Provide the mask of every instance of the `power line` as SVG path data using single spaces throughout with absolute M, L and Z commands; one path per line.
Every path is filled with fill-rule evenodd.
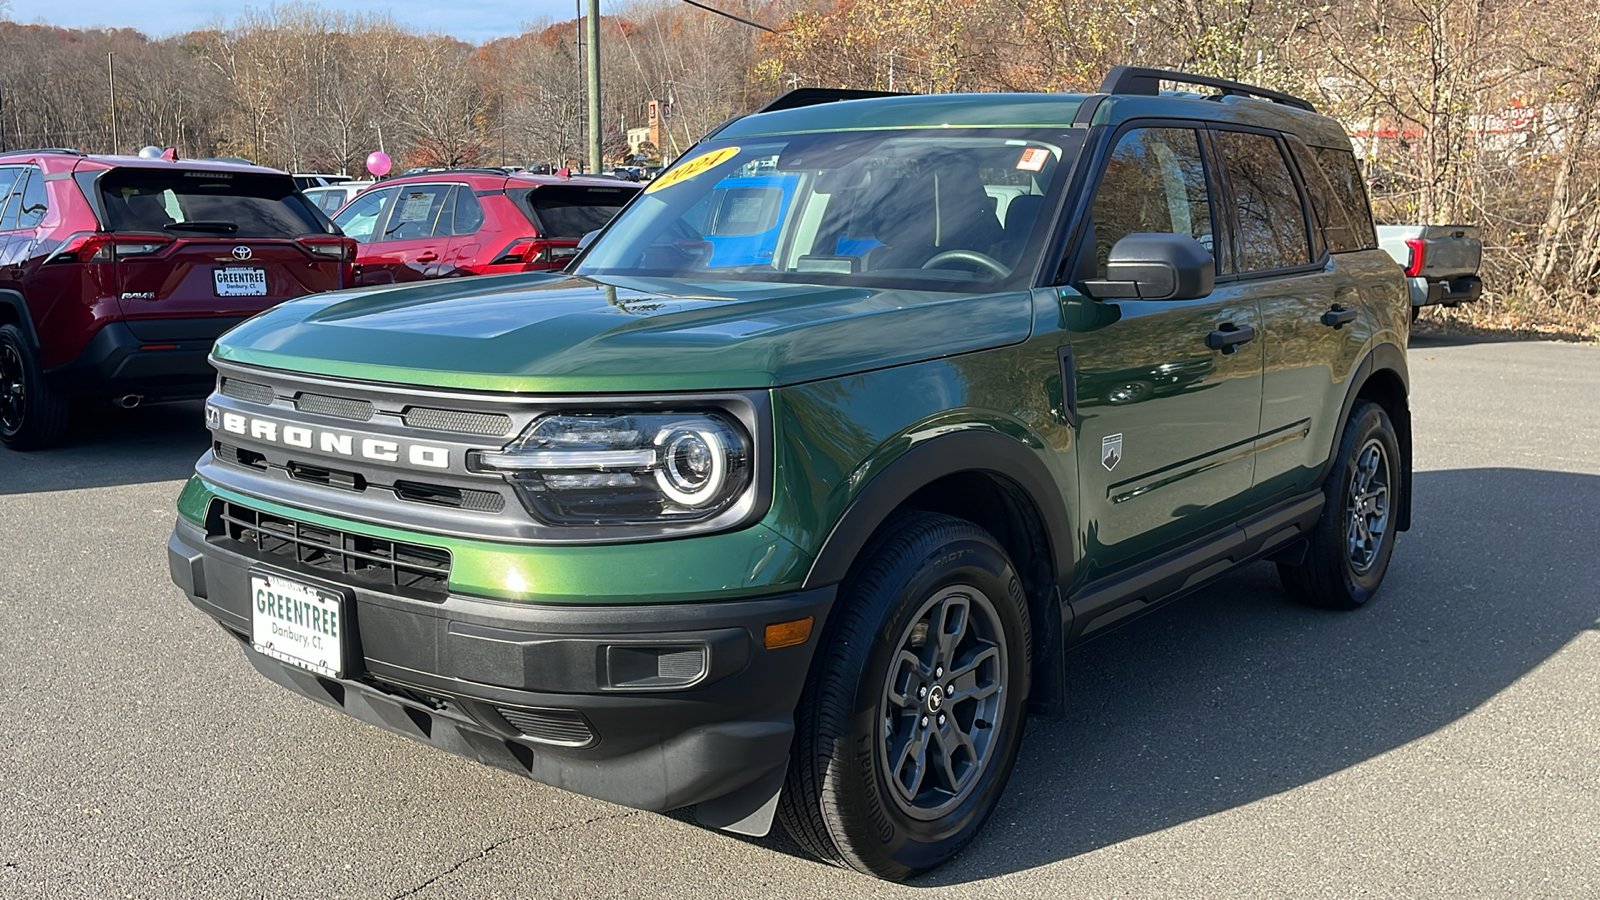
M 779 33 L 774 29 L 723 11 L 694 0 L 681 0 L 690 5 L 736 21 L 769 33 Z

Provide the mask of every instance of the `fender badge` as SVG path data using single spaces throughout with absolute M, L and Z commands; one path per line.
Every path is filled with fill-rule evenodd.
M 1122 446 L 1123 436 L 1121 432 L 1102 438 L 1101 459 L 1102 464 L 1107 471 L 1114 470 L 1122 457 Z

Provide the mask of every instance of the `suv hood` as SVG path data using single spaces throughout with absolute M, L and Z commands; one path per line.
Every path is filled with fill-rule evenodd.
M 1032 314 L 1029 293 L 974 295 L 768 283 L 659 281 L 637 278 L 597 280 L 558 275 L 513 275 L 431 282 L 373 291 L 324 293 L 283 304 L 238 326 L 220 339 L 213 352 L 220 360 L 327 376 L 438 387 L 515 392 L 596 392 L 755 389 L 831 377 L 1020 342 L 1030 335 Z

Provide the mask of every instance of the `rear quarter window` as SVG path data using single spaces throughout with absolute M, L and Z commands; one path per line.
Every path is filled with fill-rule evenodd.
M 289 176 L 239 172 L 221 172 L 126 168 L 109 171 L 97 180 L 108 229 L 118 231 L 213 234 L 263 238 L 288 237 L 330 233 L 328 222 L 298 190 Z
M 548 185 L 529 190 L 522 201 L 525 212 L 530 213 L 533 223 L 543 237 L 576 239 L 607 224 L 639 190 L 633 187 L 605 187 L 578 185 Z
M 1378 245 L 1363 177 L 1352 151 L 1318 147 L 1311 151 L 1331 187 L 1333 203 L 1341 209 L 1350 229 L 1349 236 L 1336 245 L 1332 232 L 1328 234 L 1330 249 L 1335 252 L 1372 249 Z

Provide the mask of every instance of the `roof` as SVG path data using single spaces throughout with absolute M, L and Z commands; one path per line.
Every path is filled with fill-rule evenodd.
M 639 188 L 643 185 L 611 178 L 595 178 L 580 176 L 569 178 L 520 172 L 508 174 L 499 171 L 480 169 L 442 169 L 433 171 L 395 177 L 376 182 L 378 186 L 398 184 L 414 184 L 448 182 L 456 182 L 487 186 L 535 187 L 543 185 L 573 184 L 614 187 L 623 186 Z
M 0 154 L 0 163 L 13 163 L 29 160 L 57 162 L 59 168 L 70 170 L 84 164 L 91 169 L 114 168 L 174 169 L 188 171 L 208 171 L 242 173 L 288 175 L 281 170 L 245 163 L 214 159 L 196 159 L 180 158 L 175 161 L 129 155 L 105 154 L 86 154 L 76 150 L 54 148 L 7 151 Z
M 1342 125 L 1331 118 L 1287 104 L 1237 95 L 1205 95 L 1164 91 L 1156 95 L 1090 94 L 1016 94 L 994 93 L 914 95 L 850 99 L 754 114 L 731 122 L 714 135 L 718 142 L 749 137 L 862 130 L 971 128 L 1063 128 L 1114 125 L 1138 118 L 1184 118 L 1265 127 L 1298 135 L 1310 145 L 1349 149 L 1348 138 Z

